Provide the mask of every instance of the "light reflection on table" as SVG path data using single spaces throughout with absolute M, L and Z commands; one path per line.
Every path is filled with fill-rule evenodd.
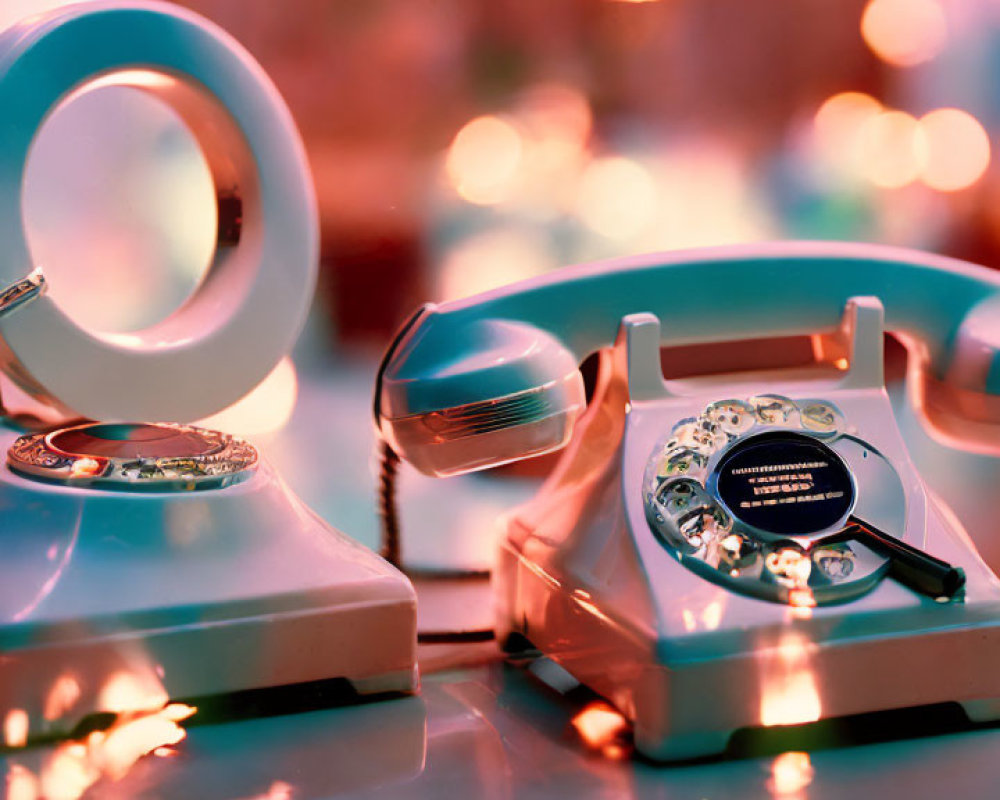
M 992 797 L 1000 772 L 994 753 L 1000 744 L 1000 730 L 986 730 L 800 753 L 771 753 L 762 757 L 718 759 L 672 766 L 655 765 L 636 758 L 610 758 L 586 746 L 571 724 L 576 703 L 541 684 L 524 667 L 495 661 L 426 675 L 422 695 L 341 708 L 219 724 L 193 725 L 173 756 L 144 758 L 121 781 L 97 783 L 86 797 L 202 798 L 208 800 L 356 797 L 430 798 L 595 797 L 711 798 L 742 797 L 807 798 L 880 797 L 939 798 L 944 790 L 956 797 Z M 40 757 L 37 749 L 4 759 L 6 772 Z
M 897 796 L 938 800 L 945 791 L 956 797 L 992 797 L 1000 780 L 1000 728 L 982 728 L 915 738 L 893 738 L 866 744 L 784 748 L 672 766 L 654 765 L 634 756 L 616 724 L 604 725 L 611 738 L 582 736 L 580 720 L 594 720 L 595 698 L 559 692 L 541 682 L 526 664 L 505 664 L 493 642 L 471 645 L 421 647 L 423 682 L 421 696 L 216 724 L 193 716 L 184 740 L 141 759 L 120 779 L 101 778 L 82 796 L 276 800 L 342 797 L 629 797 L 682 798 L 768 797 L 788 799 Z M 368 545 L 376 544 L 373 437 L 367 418 L 374 363 L 360 362 L 302 377 L 299 405 L 287 429 L 258 441 L 291 485 L 321 514 Z M 411 562 L 470 568 L 488 564 L 493 545 L 492 515 L 531 494 L 535 480 L 471 478 L 437 481 L 410 475 L 404 483 L 405 547 Z M 454 595 L 446 585 L 420 587 L 422 628 L 460 627 L 490 619 L 489 585 L 463 583 Z M 0 775 L 5 775 L 5 800 L 21 800 L 24 776 L 38 772 L 54 747 L 33 747 L 0 756 Z M 910 735 L 904 728 L 891 737 Z M 601 722 L 614 723 L 613 712 Z

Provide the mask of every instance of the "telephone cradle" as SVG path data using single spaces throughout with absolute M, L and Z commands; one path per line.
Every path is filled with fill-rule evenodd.
M 933 378 L 983 401 L 978 426 L 989 424 L 990 396 L 1000 392 L 1000 278 L 982 268 L 912 252 L 866 245 L 784 244 L 672 254 L 584 266 L 466 300 L 421 310 L 395 342 L 381 370 L 375 412 L 382 433 L 401 455 L 429 474 L 452 474 L 564 448 L 538 495 L 503 518 L 494 575 L 497 638 L 509 651 L 531 645 L 616 706 L 631 722 L 638 751 L 667 762 L 722 752 L 732 732 L 747 727 L 790 725 L 881 710 L 957 701 L 973 721 L 1000 719 L 1000 585 L 953 513 L 926 486 L 906 451 L 883 380 L 883 342 L 886 329 L 909 337 Z M 766 369 L 664 381 L 660 346 L 806 334 L 842 349 L 848 361 L 805 369 Z M 588 404 L 577 364 L 597 352 L 597 377 Z

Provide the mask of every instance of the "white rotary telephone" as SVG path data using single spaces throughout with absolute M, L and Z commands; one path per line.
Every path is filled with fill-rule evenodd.
M 410 321 L 386 355 L 376 391 L 376 424 L 395 453 L 429 475 L 450 475 L 562 449 L 561 457 L 537 495 L 504 519 L 494 577 L 498 639 L 510 650 L 531 644 L 614 704 L 633 724 L 637 748 L 648 757 L 670 760 L 720 752 L 734 729 L 789 724 L 886 709 L 957 700 L 974 720 L 1000 718 L 1000 680 L 994 667 L 1000 648 L 1000 585 L 950 511 L 925 486 L 906 450 L 883 381 L 884 331 L 905 335 L 925 367 L 925 393 L 994 445 L 1000 412 L 1000 277 L 984 268 L 916 252 L 867 245 L 787 243 L 654 255 L 576 267 L 465 300 L 426 306 Z M 665 382 L 661 368 L 661 346 L 807 334 L 845 354 L 839 367 L 735 371 Z M 590 354 L 598 353 L 598 376 L 588 403 L 578 366 Z

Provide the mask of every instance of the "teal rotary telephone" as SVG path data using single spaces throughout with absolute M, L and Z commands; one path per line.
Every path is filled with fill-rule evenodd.
M 886 330 L 903 337 L 921 368 L 909 401 L 936 434 L 982 452 L 1000 453 L 996 437 L 1000 407 L 1000 277 L 983 268 L 920 253 L 868 245 L 791 243 L 654 255 L 577 267 L 465 300 L 422 308 L 399 333 L 380 370 L 375 401 L 376 424 L 389 447 L 424 473 L 445 477 L 562 449 L 561 457 L 537 496 L 505 517 L 494 575 L 498 639 L 510 650 L 530 643 L 617 706 L 632 721 L 637 748 L 649 757 L 670 760 L 720 752 L 738 727 L 800 724 L 824 718 L 948 701 L 958 701 L 972 719 L 1000 719 L 1000 679 L 992 665 L 1000 652 L 1000 583 L 979 556 L 955 515 L 929 490 L 910 458 L 884 385 L 883 344 Z M 661 368 L 662 347 L 810 334 L 818 348 L 843 354 L 810 368 L 727 369 L 723 373 L 666 381 Z M 595 353 L 599 369 L 589 397 L 578 366 Z

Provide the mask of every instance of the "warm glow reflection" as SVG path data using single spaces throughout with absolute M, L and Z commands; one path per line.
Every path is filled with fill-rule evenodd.
M 619 739 L 628 729 L 628 722 L 621 713 L 606 703 L 600 701 L 596 701 L 585 708 L 576 715 L 571 723 L 588 747 L 604 752 L 610 748 L 609 756 L 615 757 L 614 750 L 620 747 Z
M 803 588 L 807 583 L 811 573 L 812 563 L 810 557 L 795 547 L 785 547 L 768 553 L 765 559 L 765 565 L 768 570 L 779 583 L 794 588 Z
M 498 203 L 505 199 L 515 178 L 522 157 L 523 147 L 521 134 L 513 125 L 495 116 L 482 116 L 469 121 L 456 135 L 447 154 L 446 169 L 451 183 L 460 196 L 472 203 L 486 205 Z
M 290 800 L 293 796 L 293 787 L 287 782 L 278 780 L 273 782 L 266 792 L 254 796 L 248 800 Z
M 132 69 L 113 72 L 95 79 L 87 83 L 85 89 L 89 90 L 111 86 L 126 85 L 143 88 L 155 89 L 170 88 L 177 83 L 177 79 L 163 73 L 145 69 Z
M 938 0 L 871 0 L 863 12 L 861 23 L 861 33 L 866 43 L 875 54 L 888 63 L 898 66 L 911 66 L 933 59 L 944 47 L 947 37 L 947 26 L 944 12 Z
M 913 116 L 898 110 L 883 111 L 867 121 L 862 130 L 862 159 L 861 168 L 865 177 L 877 186 L 884 188 L 900 188 L 914 181 L 919 175 L 927 160 L 926 143 L 920 126 Z
M 97 732 L 88 737 L 91 762 L 114 781 L 123 777 L 138 759 L 160 747 L 177 744 L 187 733 L 177 724 L 194 714 L 197 709 L 181 704 L 171 704 L 157 712 L 128 720 L 115 725 L 106 732 Z
M 815 597 L 811 589 L 807 587 L 796 587 L 789 590 L 788 601 L 791 606 L 796 609 L 810 609 L 816 605 Z
M 990 145 L 988 135 L 976 118 L 964 111 L 954 108 L 942 108 L 931 112 L 920 119 L 919 123 L 926 143 L 927 155 L 919 178 L 931 188 L 947 192 L 963 189 L 975 183 L 985 172 L 990 162 Z
M 6 791 L 5 800 L 39 800 L 39 787 L 37 777 L 27 768 L 18 764 L 10 764 L 6 779 Z
M 778 797 L 796 796 L 811 783 L 814 775 L 814 770 L 808 753 L 792 751 L 780 754 L 773 760 L 771 771 L 771 788 L 773 796 Z
M 258 435 L 279 430 L 291 419 L 297 399 L 298 387 L 296 370 L 290 357 L 284 357 L 259 385 L 230 407 L 197 423 L 201 426 L 240 435 Z
M 56 680 L 46 697 L 43 713 L 44 718 L 49 721 L 58 719 L 70 711 L 80 697 L 81 691 L 78 681 L 71 675 L 65 673 Z
M 157 710 L 121 714 L 109 729 L 91 732 L 83 741 L 71 741 L 59 745 L 45 757 L 37 774 L 22 766 L 14 764 L 8 770 L 6 800 L 77 800 L 100 779 L 115 781 L 124 777 L 136 762 L 148 753 L 161 751 L 181 741 L 187 732 L 178 724 L 193 715 L 197 709 L 181 704 L 171 704 Z
M 685 607 L 682 611 L 682 619 L 685 630 L 690 632 L 695 630 L 697 626 L 697 621 L 692 611 Z
M 471 237 L 451 249 L 444 258 L 439 275 L 440 285 L 437 294 L 445 301 L 477 294 L 515 281 L 540 275 L 557 265 L 544 237 L 531 231 L 512 228 L 497 228 Z
M 777 648 L 762 648 L 757 655 L 762 679 L 761 692 L 761 725 L 767 726 L 800 724 L 817 720 L 821 717 L 821 702 L 811 664 L 811 657 L 817 646 L 801 634 L 790 630 L 783 634 Z
M 4 742 L 7 747 L 20 747 L 24 746 L 27 740 L 29 727 L 29 718 L 27 712 L 22 709 L 12 709 L 6 715 L 4 719 Z
M 162 707 L 168 700 L 167 694 L 158 680 L 153 676 L 139 674 L 127 671 L 120 671 L 111 675 L 100 691 L 97 702 L 98 711 L 117 713 L 128 713 L 156 709 Z
M 651 223 L 657 212 L 657 186 L 649 172 L 635 161 L 624 157 L 609 157 L 594 160 L 586 169 L 580 181 L 578 207 L 581 218 L 595 232 L 612 239 L 625 240 L 638 234 Z
M 60 746 L 48 757 L 39 777 L 40 797 L 54 800 L 77 800 L 98 779 L 99 773 L 95 766 L 89 763 L 87 757 L 88 747 L 81 743 L 72 743 Z
M 714 601 L 706 606 L 703 613 L 702 618 L 706 630 L 713 630 L 717 629 L 722 619 L 723 605 L 722 601 Z
M 101 470 L 102 466 L 97 460 L 85 457 L 76 459 L 71 468 L 71 474 L 74 478 L 94 476 L 98 474 Z

